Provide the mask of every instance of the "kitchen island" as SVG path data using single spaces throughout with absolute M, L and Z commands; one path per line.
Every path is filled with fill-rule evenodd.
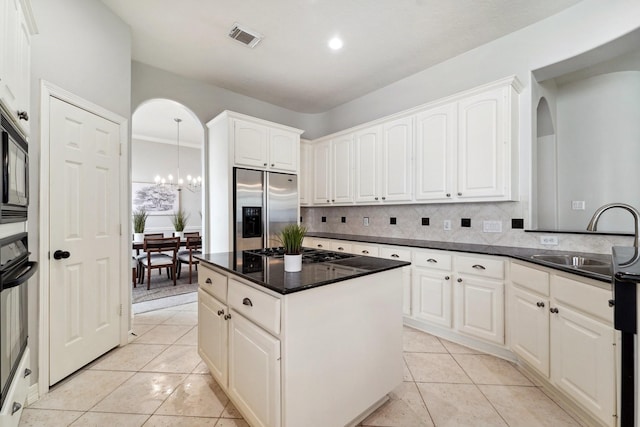
M 402 382 L 403 369 L 402 352 L 402 269 L 410 263 L 362 256 L 348 256 L 320 250 L 306 250 L 301 273 L 285 272 L 282 257 L 248 250 L 242 254 L 228 253 L 206 254 L 200 256 L 198 303 L 198 350 L 213 376 L 251 426 L 332 426 L 355 425 L 387 400 L 386 395 Z

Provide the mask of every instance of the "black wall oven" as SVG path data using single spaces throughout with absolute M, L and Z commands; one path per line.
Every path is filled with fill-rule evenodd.
M 11 383 L 27 345 L 28 337 L 28 280 L 37 270 L 37 262 L 29 261 L 29 254 L 27 244 L 27 233 L 19 233 L 19 234 L 0 240 L 0 408 L 4 405 Z
M 29 172 L 28 147 L 26 140 L 20 134 L 12 124 L 9 118 L 0 111 L 1 152 L 2 172 L 0 177 L 2 181 L 1 186 L 0 223 L 26 221 L 29 197 L 28 191 L 29 183 L 28 176 Z

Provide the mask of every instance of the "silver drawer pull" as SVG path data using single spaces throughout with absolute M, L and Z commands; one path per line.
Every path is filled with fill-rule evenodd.
M 252 301 L 248 298 L 245 297 L 242 302 L 243 304 L 244 305 L 249 306 L 253 306 Z
M 218 316 L 220 316 L 224 314 L 224 310 L 218 310 L 217 313 Z
M 433 263 L 437 263 L 438 261 L 432 258 L 430 258 L 426 260 L 428 261 L 426 262 Z
M 367 250 L 362 250 L 362 253 L 365 254 L 369 254 L 369 251 Z
M 23 377 L 25 378 L 31 374 L 32 372 L 29 368 L 25 368 L 24 375 Z
M 395 258 L 399 258 L 400 256 L 397 254 L 391 254 L 391 257 Z
M 11 415 L 12 415 L 19 411 L 22 407 L 22 405 L 20 403 L 16 402 L 14 402 L 12 408 L 12 410 Z
M 338 247 L 339 252 L 340 251 L 344 251 L 344 248 L 342 247 Z
M 324 246 L 321 244 L 317 244 L 318 249 L 319 248 L 322 248 Z
M 205 281 L 206 284 L 212 284 L 212 280 L 209 278 L 208 277 Z
M 476 264 L 472 266 L 472 268 L 480 270 L 485 270 L 487 269 L 483 266 L 479 264 Z

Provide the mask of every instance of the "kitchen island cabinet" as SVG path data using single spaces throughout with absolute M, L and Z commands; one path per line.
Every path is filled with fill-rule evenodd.
M 359 256 L 332 262 L 304 264 L 300 273 L 284 273 L 282 259 L 266 257 L 239 266 L 233 253 L 203 254 L 199 271 L 199 291 L 198 350 L 213 376 L 251 426 L 339 426 L 356 424 L 387 400 L 386 395 L 402 382 L 403 367 L 402 350 L 402 267 L 407 266 L 407 262 Z

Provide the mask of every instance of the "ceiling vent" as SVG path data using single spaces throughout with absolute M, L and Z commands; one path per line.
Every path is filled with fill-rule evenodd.
M 262 39 L 263 37 L 262 35 L 254 31 L 242 27 L 237 23 L 235 23 L 229 33 L 229 37 L 234 39 L 251 48 L 255 47 Z

